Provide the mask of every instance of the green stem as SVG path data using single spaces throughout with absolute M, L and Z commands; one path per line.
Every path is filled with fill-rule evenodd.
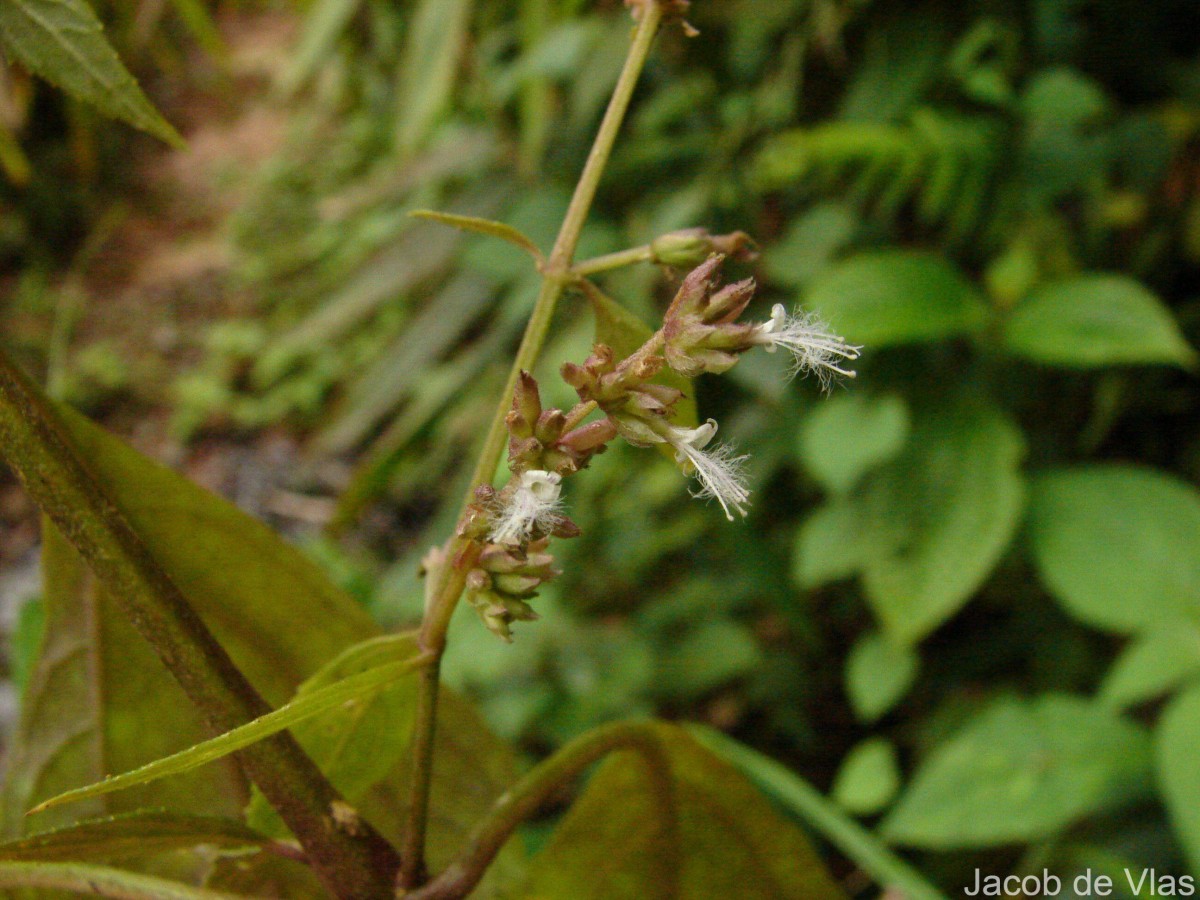
M 611 752 L 626 750 L 638 753 L 645 762 L 652 781 L 652 792 L 660 807 L 663 822 L 670 831 L 663 842 L 672 856 L 660 869 L 663 896 L 676 896 L 678 887 L 680 837 L 677 828 L 678 819 L 669 762 L 654 727 L 647 723 L 619 723 L 596 729 L 569 743 L 533 769 L 495 802 L 491 810 L 475 829 L 461 853 L 439 876 L 424 887 L 406 895 L 406 900 L 457 900 L 467 896 L 482 878 L 490 864 L 516 829 L 586 768 Z
M 581 278 L 643 262 L 647 262 L 653 260 L 653 253 L 650 245 L 644 245 L 616 252 L 586 260 L 573 266 L 572 271 L 576 277 Z
M 0 450 L 15 470 L 34 501 L 66 537 L 119 604 L 140 634 L 149 642 L 213 731 L 222 734 L 270 712 L 265 702 L 225 652 L 83 462 L 77 457 L 44 395 L 0 351 Z M 286 731 L 242 750 L 237 757 L 247 776 L 255 782 L 302 844 L 318 875 L 335 896 L 353 899 L 389 896 L 391 876 L 398 864 L 394 850 L 371 828 L 352 834 L 339 828 L 330 812 L 333 803 L 344 802 L 296 742 Z
M 240 895 L 197 888 L 176 882 L 109 867 L 70 862 L 41 863 L 25 862 L 1 862 L 0 867 L 0 888 L 35 888 L 70 891 L 75 893 L 127 900 L 237 900 Z
M 648 3 L 635 31 L 631 46 L 552 250 L 543 270 L 541 287 L 473 473 L 464 506 L 473 502 L 476 487 L 491 482 L 508 440 L 505 420 L 520 371 L 532 369 L 546 338 L 558 300 L 575 278 L 571 266 L 582 229 L 663 15 L 660 3 Z M 421 885 L 425 873 L 424 849 L 437 705 L 437 663 L 429 669 L 435 675 L 420 679 L 410 775 L 410 798 L 398 885 L 405 890 Z M 474 544 L 459 537 L 449 542 L 447 556 L 433 602 L 426 611 L 419 638 L 420 647 L 441 657 L 449 624 L 464 587 Z

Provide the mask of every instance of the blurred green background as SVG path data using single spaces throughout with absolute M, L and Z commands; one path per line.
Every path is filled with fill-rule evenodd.
M 743 524 L 689 498 L 679 472 L 655 454 L 615 446 L 567 487 L 568 510 L 585 535 L 558 548 L 563 575 L 536 600 L 542 618 L 504 646 L 466 612 L 453 631 L 446 678 L 477 699 L 494 729 L 537 757 L 598 722 L 643 713 L 706 721 L 779 758 L 903 851 L 948 892 L 987 872 L 1108 872 L 1132 896 L 1121 870 L 1200 874 L 1200 384 L 1200 7 L 1186 0 L 930 0 L 696 0 L 688 16 L 700 37 L 666 28 L 648 65 L 578 256 L 607 254 L 686 226 L 752 233 L 762 256 L 729 272 L 759 279 L 758 319 L 776 302 L 806 305 L 864 350 L 856 378 L 823 397 L 814 383 L 785 381 L 786 360 L 751 354 L 726 377 L 698 382 L 698 404 L 751 459 L 754 510 Z M 58 394 L 294 535 L 385 624 L 410 623 L 420 615 L 419 557 L 446 536 L 538 283 L 528 261 L 509 246 L 408 217 L 418 207 L 499 218 L 549 247 L 623 58 L 631 25 L 622 3 L 573 0 L 314 0 L 306 4 L 110 1 L 98 5 L 118 50 L 189 144 L 176 152 L 96 115 L 13 68 L 0 85 L 0 318 L 6 339 Z M 584 302 L 564 302 L 537 375 L 549 402 L 569 402 L 557 365 L 587 356 L 594 324 Z M 605 291 L 650 323 L 660 315 L 679 275 L 641 266 L 604 277 Z M 4 565 L 16 572 L 32 551 L 31 513 L 3 483 Z M 19 686 L 39 624 L 36 600 L 10 611 L 9 669 Z

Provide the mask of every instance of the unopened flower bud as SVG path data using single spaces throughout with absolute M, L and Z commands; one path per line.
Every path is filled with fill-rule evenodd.
M 609 419 L 605 418 L 577 428 L 560 437 L 558 441 L 558 446 L 580 454 L 594 452 L 616 436 L 616 428 Z
M 742 260 L 754 259 L 754 241 L 745 232 L 739 231 L 724 235 L 713 235 L 705 228 L 689 228 L 668 233 L 657 238 L 650 245 L 652 262 L 678 269 L 690 269 L 701 264 L 714 253 Z
M 713 251 L 711 235 L 704 228 L 691 228 L 668 233 L 657 238 L 650 245 L 652 262 L 677 268 L 692 268 L 703 262 Z
M 718 254 L 710 257 L 686 275 L 665 315 L 667 321 L 677 318 L 699 315 L 712 289 L 712 285 L 725 258 Z
M 542 412 L 539 390 L 536 380 L 526 371 L 522 370 L 519 374 L 514 390 L 512 408 L 506 417 L 509 433 L 516 438 L 527 438 L 533 436 L 534 424 Z
M 561 435 L 566 419 L 565 415 L 562 410 L 555 408 L 543 412 L 538 418 L 534 428 L 534 436 L 544 445 L 555 444 Z
M 495 575 L 492 580 L 496 590 L 506 594 L 521 597 L 528 597 L 539 587 L 543 579 L 533 575 L 511 574 Z

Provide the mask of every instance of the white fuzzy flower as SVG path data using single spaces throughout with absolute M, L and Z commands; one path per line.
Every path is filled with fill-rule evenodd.
M 858 359 L 861 347 L 847 344 L 843 338 L 829 333 L 828 326 L 814 314 L 807 312 L 789 316 L 781 303 L 773 307 L 770 321 L 756 327 L 750 343 L 763 346 L 769 353 L 781 346 L 792 354 L 794 362 L 793 373 L 815 373 L 826 391 L 836 376 L 854 377 L 854 371 L 842 368 L 841 361 Z
M 490 541 L 497 544 L 520 545 L 530 539 L 535 531 L 550 532 L 562 522 L 561 476 L 556 473 L 539 470 L 528 470 L 519 474 L 516 488 L 504 502 L 498 505 L 489 537 Z
M 676 462 L 689 466 L 700 483 L 701 489 L 693 495 L 699 498 L 716 498 L 730 521 L 734 519 L 731 509 L 744 517 L 750 493 L 744 482 L 743 466 L 749 456 L 735 456 L 732 448 L 725 444 L 707 448 L 717 431 L 717 424 L 712 418 L 695 429 L 672 427 L 666 440 L 675 450 Z

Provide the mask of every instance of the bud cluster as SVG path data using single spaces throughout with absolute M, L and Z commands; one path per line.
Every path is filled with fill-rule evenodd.
M 528 372 L 520 372 L 507 418 L 510 479 L 501 491 L 484 484 L 459 524 L 459 534 L 483 548 L 467 577 L 467 596 L 489 629 L 509 640 L 511 622 L 537 618 L 529 603 L 542 583 L 557 575 L 548 547 L 550 537 L 576 537 L 580 531 L 563 512 L 561 480 L 578 472 L 617 435 L 637 446 L 668 445 L 681 469 L 699 482 L 693 496 L 716 499 L 729 519 L 747 514 L 749 494 L 743 471 L 746 459 L 724 444 L 713 444 L 718 424 L 711 419 L 693 429 L 675 423 L 676 404 L 684 397 L 679 389 L 653 380 L 667 367 L 685 377 L 728 371 L 750 348 L 761 347 L 772 353 L 781 346 L 793 355 L 793 372 L 815 373 L 826 389 L 836 375 L 854 376 L 842 363 L 857 358 L 859 349 L 832 334 L 809 312 L 790 316 L 777 304 L 769 320 L 755 325 L 737 322 L 756 292 L 751 278 L 721 287 L 719 275 L 725 256 L 715 253 L 688 273 L 666 312 L 662 328 L 629 356 L 619 360 L 611 347 L 598 342 L 584 363 L 562 365 L 561 376 L 577 393 L 581 402 L 569 411 L 542 406 L 538 384 Z M 713 238 L 700 231 L 674 233 L 657 251 L 661 260 L 682 259 Z M 736 234 L 727 236 L 730 250 L 740 250 L 749 240 Z M 597 410 L 603 417 L 584 423 Z
M 488 544 L 480 555 L 477 566 L 468 573 L 466 584 L 466 597 L 479 614 L 486 627 L 503 639 L 511 641 L 511 623 L 515 621 L 532 621 L 538 618 L 528 601 L 533 598 L 541 584 L 560 574 L 553 566 L 553 558 L 546 550 L 549 539 L 541 538 L 522 547 L 496 544 Z

